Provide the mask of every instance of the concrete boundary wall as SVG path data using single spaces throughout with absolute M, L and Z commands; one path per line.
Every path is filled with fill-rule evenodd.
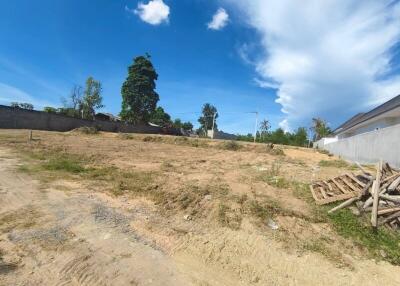
M 361 163 L 375 163 L 382 159 L 392 165 L 400 168 L 400 124 L 392 126 L 343 139 L 339 139 L 338 141 L 325 144 L 319 147 L 327 150 L 333 154 L 340 156 L 345 159 L 352 161 L 357 161 Z
M 111 132 L 138 133 L 158 134 L 167 133 L 159 127 L 140 125 L 139 126 L 118 122 L 95 120 L 93 121 L 70 117 L 62 115 L 49 113 L 40 111 L 28 110 L 16 108 L 0 105 L 0 128 L 5 129 L 28 129 L 54 131 L 69 131 L 73 129 L 85 126 L 90 127 L 95 127 L 102 131 Z

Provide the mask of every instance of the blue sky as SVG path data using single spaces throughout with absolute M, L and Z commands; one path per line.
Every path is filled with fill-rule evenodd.
M 84 84 L 85 79 L 90 75 L 103 82 L 104 110 L 117 114 L 120 110 L 121 99 L 120 90 L 133 57 L 149 52 L 159 75 L 157 86 L 161 105 L 173 116 L 196 123 L 202 104 L 209 101 L 219 109 L 219 126 L 222 130 L 235 133 L 249 133 L 253 131 L 254 115 L 245 112 L 259 111 L 261 118 L 267 117 L 274 127 L 294 128 L 309 125 L 312 117 L 320 116 L 326 119 L 333 127 L 356 112 L 368 109 L 400 93 L 399 67 L 400 9 L 398 1 L 364 1 L 338 0 L 334 1 L 244 0 L 155 0 L 151 1 L 91 0 L 15 0 L 1 2 L 0 10 L 0 103 L 7 104 L 12 101 L 30 101 L 39 109 L 46 105 L 61 106 L 60 97 L 66 97 L 74 84 Z

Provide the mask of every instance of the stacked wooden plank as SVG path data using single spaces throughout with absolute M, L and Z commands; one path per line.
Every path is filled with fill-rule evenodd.
M 317 204 L 321 205 L 330 203 L 355 197 L 357 197 L 361 191 L 365 188 L 366 184 L 363 180 L 363 178 L 358 178 L 352 174 L 346 174 L 324 181 L 320 181 L 316 182 L 311 185 L 311 191 L 314 198 Z
M 376 171 L 374 174 L 365 170 L 362 166 L 359 166 L 362 173 L 358 175 L 348 174 L 325 181 L 320 181 L 311 185 L 311 190 L 314 198 L 318 204 L 325 204 L 337 201 L 347 200 L 329 211 L 331 213 L 345 207 L 355 204 L 361 213 L 371 213 L 371 225 L 375 228 L 381 225 L 386 225 L 394 229 L 400 229 L 400 170 L 394 169 L 387 163 L 381 161 L 377 164 Z

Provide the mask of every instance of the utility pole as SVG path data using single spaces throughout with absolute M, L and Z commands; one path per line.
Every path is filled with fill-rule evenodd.
M 254 138 L 254 143 L 256 143 L 257 132 L 258 118 L 258 112 L 255 112 L 256 116 L 255 123 Z
M 211 138 L 214 139 L 214 133 L 215 121 L 216 113 L 213 114 L 212 129 L 212 134 Z

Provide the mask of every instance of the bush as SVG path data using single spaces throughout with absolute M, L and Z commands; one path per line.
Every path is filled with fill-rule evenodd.
M 70 157 L 66 155 L 62 155 L 62 156 L 53 157 L 47 162 L 43 164 L 44 169 L 52 171 L 64 171 L 72 173 L 80 173 L 84 171 L 85 171 L 85 169 L 80 163 L 77 159 Z
M 226 150 L 236 151 L 242 148 L 242 146 L 240 144 L 235 141 L 227 141 L 229 142 L 225 142 L 222 144 L 222 148 Z
M 81 127 L 74 129 L 74 132 L 76 132 L 84 134 L 90 134 L 90 135 L 94 134 L 98 134 L 99 132 L 98 128 L 94 127 L 90 127 L 84 126 L 85 127 Z

